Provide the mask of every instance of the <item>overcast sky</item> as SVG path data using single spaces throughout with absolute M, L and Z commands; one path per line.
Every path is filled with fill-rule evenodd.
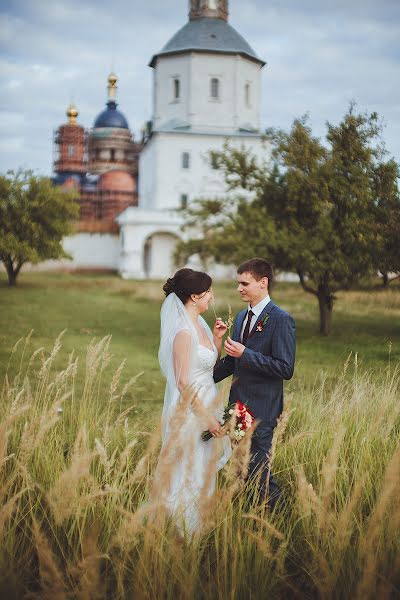
M 147 66 L 150 59 L 187 20 L 187 0 L 2 0 L 0 18 L 1 55 L 0 146 L 1 171 L 22 166 L 32 168 L 43 174 L 51 174 L 53 130 L 66 120 L 65 109 L 72 99 L 80 111 L 78 121 L 89 128 L 106 101 L 107 76 L 112 68 L 119 76 L 118 102 L 120 110 L 124 113 L 137 139 L 144 121 L 151 119 L 151 93 L 152 69 Z M 267 63 L 263 73 L 262 126 L 288 128 L 295 117 L 308 112 L 316 135 L 323 135 L 325 121 L 337 122 L 346 110 L 350 100 L 355 99 L 361 110 L 377 111 L 386 123 L 384 134 L 388 150 L 400 162 L 400 0 L 230 0 L 230 22 Z

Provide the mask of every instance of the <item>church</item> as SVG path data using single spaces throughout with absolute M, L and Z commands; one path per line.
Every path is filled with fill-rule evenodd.
M 123 278 L 164 278 L 174 271 L 173 254 L 177 240 L 183 238 L 182 217 L 177 209 L 187 206 L 196 199 L 227 196 L 223 175 L 214 167 L 209 152 L 221 150 L 227 141 L 231 147 L 243 148 L 263 163 L 269 155 L 262 137 L 260 119 L 261 99 L 261 72 L 265 63 L 237 31 L 228 22 L 228 0 L 190 0 L 188 21 L 150 60 L 149 67 L 153 69 L 152 115 L 139 144 L 134 140 L 125 117 L 116 107 L 117 77 L 111 73 L 108 82 L 107 108 L 95 119 L 93 128 L 87 132 L 77 122 L 77 109 L 71 105 L 67 111 L 68 122 L 57 130 L 55 137 L 56 154 L 54 165 L 56 184 L 77 189 L 80 195 L 81 217 L 75 233 L 64 240 L 64 247 L 73 257 L 72 268 L 100 268 L 117 270 Z M 215 266 L 213 276 L 223 275 L 225 268 Z

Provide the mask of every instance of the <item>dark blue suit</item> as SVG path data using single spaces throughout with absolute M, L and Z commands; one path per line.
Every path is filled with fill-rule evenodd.
M 252 438 L 251 457 L 248 473 L 255 474 L 261 468 L 260 487 L 260 497 L 264 497 L 267 491 L 268 462 L 267 457 L 270 450 L 274 428 L 283 408 L 283 380 L 289 380 L 293 376 L 296 344 L 295 325 L 293 318 L 286 312 L 270 301 L 257 319 L 248 337 L 245 351 L 239 360 L 227 355 L 217 363 L 214 372 L 214 381 L 218 382 L 233 374 L 229 402 L 239 401 L 247 405 L 259 422 L 258 426 Z M 235 320 L 232 339 L 240 342 L 240 335 L 247 310 L 242 310 Z M 275 503 L 280 494 L 280 490 L 271 474 L 269 482 L 269 493 L 271 504 Z M 268 313 L 268 319 L 261 331 L 257 331 L 257 323 L 264 320 Z

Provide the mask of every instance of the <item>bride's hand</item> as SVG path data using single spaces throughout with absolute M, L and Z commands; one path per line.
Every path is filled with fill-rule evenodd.
M 208 430 L 209 430 L 213 437 L 217 437 L 221 434 L 222 428 L 219 422 L 215 417 L 211 417 L 208 424 Z
M 227 324 L 220 318 L 217 318 L 217 319 L 214 326 L 213 332 L 213 336 L 217 338 L 218 339 L 222 339 L 228 328 Z

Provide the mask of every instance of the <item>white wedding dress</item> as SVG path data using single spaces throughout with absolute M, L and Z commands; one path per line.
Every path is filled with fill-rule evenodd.
M 210 500 L 215 490 L 216 472 L 225 465 L 231 455 L 231 445 L 228 437 L 213 438 L 205 442 L 201 439 L 201 433 L 207 428 L 205 422 L 193 408 L 187 398 L 182 398 L 177 386 L 180 369 L 187 369 L 185 379 L 204 407 L 217 418 L 221 418 L 223 411 L 223 405 L 213 378 L 213 369 L 219 354 L 213 342 L 212 333 L 203 318 L 199 317 L 199 323 L 204 329 L 210 342 L 210 348 L 201 344 L 196 330 L 190 320 L 182 303 L 176 295 L 172 293 L 165 299 L 161 312 L 161 336 L 159 356 L 160 366 L 167 380 L 164 401 L 162 421 L 162 432 L 163 444 L 155 476 L 158 500 L 175 519 L 179 530 L 192 534 L 201 528 L 203 512 L 209 510 Z M 185 331 L 190 341 L 190 356 L 174 356 L 174 341 L 180 331 Z

